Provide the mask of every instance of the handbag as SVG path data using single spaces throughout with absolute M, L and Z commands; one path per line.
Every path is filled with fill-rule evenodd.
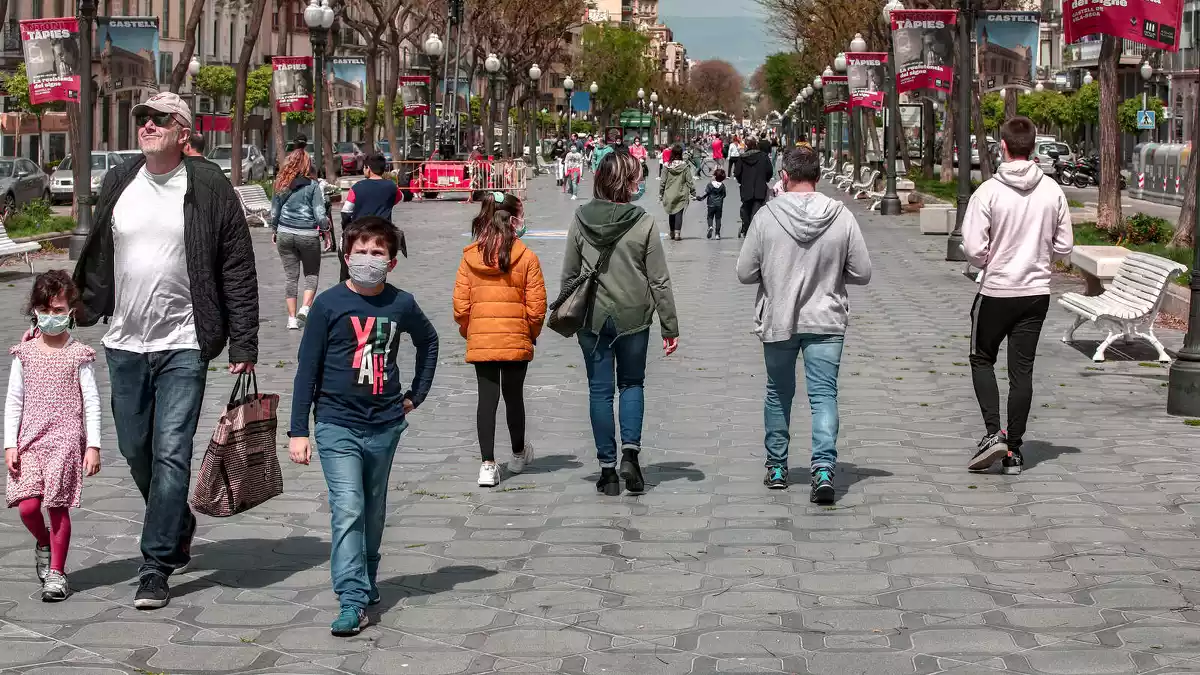
M 189 502 L 194 511 L 213 517 L 227 517 L 243 512 L 261 504 L 283 492 L 282 472 L 276 449 L 277 413 L 280 396 L 276 394 L 259 394 L 255 373 L 241 373 L 235 384 L 227 407 L 217 423 L 202 463 L 194 491 Z
M 565 337 L 572 337 L 585 326 L 594 300 L 599 272 L 606 264 L 615 250 L 618 240 L 600 254 L 595 266 L 585 271 L 564 285 L 557 299 L 548 306 L 551 311 L 547 321 L 547 327 Z

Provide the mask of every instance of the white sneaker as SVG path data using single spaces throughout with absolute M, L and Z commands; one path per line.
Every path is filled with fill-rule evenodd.
M 54 570 L 49 570 L 43 583 L 42 600 L 45 602 L 57 602 L 65 600 L 69 594 L 69 587 L 66 576 L 61 572 Z
M 578 195 L 572 195 L 571 199 L 574 201 L 574 200 L 578 200 Z
M 287 328 L 290 330 L 299 330 L 300 326 L 299 320 L 295 317 L 289 317 L 287 321 Z
M 508 464 L 508 469 L 511 474 L 519 474 L 523 472 L 527 465 L 533 461 L 534 457 L 534 450 L 532 445 L 527 442 L 524 447 L 523 453 L 519 455 L 514 454 Z
M 297 319 L 300 326 L 302 326 L 306 323 L 310 310 L 309 306 L 302 306 L 298 311 L 297 315 Z
M 494 463 L 484 462 L 481 466 L 478 479 L 478 485 L 481 487 L 496 487 L 499 483 L 499 470 L 498 465 Z
M 44 582 L 47 576 L 50 564 L 51 552 L 49 547 L 44 548 L 35 544 L 35 552 L 36 574 L 39 581 Z

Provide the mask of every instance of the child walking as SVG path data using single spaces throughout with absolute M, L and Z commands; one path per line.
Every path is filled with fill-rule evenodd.
M 386 282 L 387 273 L 396 267 L 396 252 L 404 250 L 402 234 L 389 222 L 374 215 L 351 222 L 343 232 L 343 248 L 350 279 L 316 296 L 299 349 L 291 416 L 289 451 L 292 462 L 307 465 L 311 459 L 309 417 L 315 409 L 315 442 L 327 485 L 331 515 L 331 573 L 333 590 L 339 597 L 340 611 L 330 628 L 334 636 L 356 636 L 369 622 L 365 608 L 381 601 L 376 582 L 385 517 L 388 483 L 396 446 L 408 425 L 407 416 L 425 400 L 433 380 L 438 356 L 438 335 L 412 295 Z M 397 359 L 400 333 L 408 333 L 416 349 L 413 381 L 405 392 Z
M 726 188 L 723 183 L 727 177 L 725 170 L 718 168 L 714 171 L 712 183 L 707 184 L 704 193 L 696 197 L 696 201 L 707 200 L 707 239 L 721 240 L 720 236 L 724 202 L 727 192 Z
M 5 459 L 8 471 L 6 498 L 8 507 L 17 506 L 23 523 L 35 538 L 36 575 L 43 585 L 42 600 L 48 602 L 64 601 L 70 593 L 65 571 L 71 531 L 69 508 L 79 508 L 83 475 L 92 476 L 100 471 L 100 401 L 94 374 L 95 350 L 72 339 L 68 331 L 73 324 L 73 310 L 80 295 L 67 271 L 53 270 L 36 276 L 29 305 L 37 332 L 36 336 L 9 349 L 13 355 L 5 411 Z M 49 514 L 50 526 L 48 530 L 42 514 L 43 506 Z
M 546 311 L 546 289 L 538 257 L 521 242 L 523 205 L 515 196 L 501 192 L 485 193 L 480 212 L 473 222 L 472 231 L 475 242 L 465 248 L 456 279 L 453 303 L 455 320 L 467 342 L 466 362 L 474 364 L 478 383 L 477 429 L 482 457 L 478 486 L 495 488 L 499 483 L 499 472 L 494 453 L 497 407 L 501 396 L 505 401 L 507 423 L 513 455 L 507 467 L 512 474 L 520 474 L 533 458 L 533 448 L 525 441 L 525 418 L 523 384 Z
M 581 181 L 584 162 L 584 158 L 582 154 L 574 144 L 569 149 L 565 159 L 565 164 L 566 182 L 567 190 L 571 195 L 571 200 L 577 200 L 579 185 Z

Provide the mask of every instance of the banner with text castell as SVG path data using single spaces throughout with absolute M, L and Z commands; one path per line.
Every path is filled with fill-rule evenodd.
M 159 67 L 160 61 L 158 17 L 123 17 L 97 17 L 95 52 L 101 63 L 101 85 L 105 94 L 141 89 L 157 92 L 159 88 Z
M 1040 14 L 1036 12 L 1004 11 L 1000 12 L 981 12 L 976 23 L 976 32 L 980 81 L 983 92 L 998 91 L 1005 88 L 1032 89 L 1036 83 L 1039 48 Z

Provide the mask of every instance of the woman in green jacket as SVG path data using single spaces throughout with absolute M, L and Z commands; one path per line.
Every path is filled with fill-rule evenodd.
M 677 350 L 679 332 L 669 274 L 659 232 L 653 218 L 641 208 L 630 203 L 639 197 L 645 188 L 640 163 L 627 152 L 615 151 L 602 159 L 594 180 L 594 199 L 577 210 L 570 228 L 561 278 L 564 285 L 577 278 L 581 272 L 596 265 L 603 251 L 613 251 L 598 277 L 595 298 L 585 327 L 576 335 L 583 353 L 589 385 L 590 420 L 602 474 L 596 488 L 610 497 L 620 494 L 620 478 L 624 478 L 628 492 L 641 493 L 645 489 L 639 459 L 644 406 L 644 383 L 650 326 L 657 311 L 666 356 Z M 621 392 L 618 412 L 622 455 L 618 477 L 616 440 L 618 435 L 613 409 L 615 388 Z
M 671 148 L 671 160 L 666 169 L 666 177 L 660 184 L 660 199 L 669 217 L 670 236 L 672 240 L 681 241 L 684 211 L 694 197 L 694 178 L 691 167 L 683 158 L 683 150 L 681 145 L 677 144 Z

